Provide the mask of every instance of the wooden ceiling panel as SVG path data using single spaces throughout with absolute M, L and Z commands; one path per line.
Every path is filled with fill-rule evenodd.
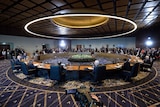
M 143 3 L 139 3 L 141 4 L 132 4 L 130 8 L 131 9 L 138 9 L 142 7 Z
M 120 12 L 125 11 L 126 13 L 127 7 L 128 6 L 120 6 L 122 7 L 117 7 L 117 12 Z
M 47 0 L 31 0 L 33 3 L 40 4 L 45 2 Z
M 14 8 L 10 8 L 10 11 L 17 14 L 21 12 L 21 10 Z
M 32 2 L 28 1 L 30 0 L 26 1 L 28 0 L 22 0 L 24 1 L 20 2 L 21 4 L 27 7 L 31 8 L 35 6 L 36 4 Z
M 29 13 L 33 15 L 37 15 L 39 12 L 40 14 L 40 12 L 33 9 L 31 9 L 25 12 Z
M 4 11 L 6 12 L 2 12 L 5 14 L 11 16 L 15 15 L 16 14 L 10 11 Z
M 0 4 L 1 3 L 4 5 L 9 6 L 13 4 L 14 2 L 11 0 L 0 0 Z
M 137 20 L 139 19 L 135 20 L 136 24 L 137 24 L 143 21 L 143 19 L 141 19 Z
M 22 15 L 19 15 L 15 17 L 19 19 L 19 20 L 23 19 L 27 18 L 26 17 Z
M 112 15 L 114 15 L 114 9 L 112 8 L 113 9 L 108 9 L 104 10 L 107 14 Z
M 135 16 L 136 12 L 137 14 L 139 10 L 137 9 L 138 10 L 133 9 L 129 11 L 128 14 L 130 15 L 134 14 Z
M 113 6 L 113 2 L 107 2 L 109 3 L 105 3 L 101 4 L 104 10 L 107 9 L 105 10 L 109 9 L 114 8 Z
M 97 5 L 93 5 L 95 6 L 91 6 L 90 8 L 95 9 L 99 9 L 99 6 Z
M 73 8 L 84 8 L 85 7 L 82 2 L 75 2 L 77 3 L 72 3 Z
M 134 20 L 135 14 L 130 14 L 132 15 L 128 15 L 128 18 L 132 20 Z
M 84 0 L 85 3 L 88 7 L 97 5 L 98 4 L 97 0 Z
M 160 22 L 160 5 L 159 7 L 160 1 L 158 0 L 126 0 L 128 1 L 120 0 L 49 0 L 51 1 L 43 0 L 4 0 L 6 1 L 2 0 L 0 2 L 0 27 L 6 26 L 6 27 L 10 26 L 16 28 L 14 29 L 18 28 L 17 33 L 19 32 L 19 28 L 23 29 L 26 23 L 27 23 L 38 18 L 46 17 L 47 16 L 54 15 L 55 12 L 60 11 L 65 9 L 82 8 L 92 8 L 97 9 L 104 12 L 109 15 L 115 15 L 121 17 L 125 17 L 129 19 L 134 21 L 138 25 L 138 29 L 148 27 L 152 25 L 157 24 Z M 108 19 L 110 20 L 106 23 L 102 25 L 96 27 L 84 29 L 74 29 L 62 27 L 54 24 L 49 20 L 42 21 L 35 23 L 31 26 L 29 28 L 31 31 L 54 36 L 63 37 L 87 37 L 91 34 L 94 38 L 95 37 L 102 35 L 110 35 L 115 34 L 121 32 L 125 32 L 129 30 L 133 29 L 133 26 L 125 22 L 117 20 L 112 19 Z M 32 36 L 30 34 L 26 33 L 24 35 L 28 34 L 28 36 Z M 34 34 L 33 37 L 35 37 Z
M 31 17 L 32 15 L 32 14 L 25 12 L 24 12 L 20 14 L 26 17 Z
M 128 4 L 128 2 L 129 0 L 127 2 L 124 0 L 120 0 L 116 2 L 116 6 L 120 7 L 121 6 L 127 6 Z
M 160 13 L 160 11 L 154 11 L 149 15 L 159 15 Z
M 28 10 L 26 9 L 28 8 L 20 4 L 18 4 L 13 7 L 16 8 L 22 11 Z
M 81 2 L 81 0 L 65 0 L 69 3 L 73 3 L 78 1 Z
M 6 8 L 7 7 L 3 4 L 0 4 L 0 11 Z
M 155 10 L 156 11 L 160 11 L 160 6 L 157 6 Z M 160 4 L 159 3 L 159 5 L 160 5 Z
M 47 16 L 44 14 L 38 14 L 37 16 L 40 18 L 45 17 Z
M 5 19 L 11 17 L 7 14 L 0 14 L 0 19 Z
M 55 9 L 51 11 L 59 10 L 60 11 L 61 10 L 68 9 L 72 8 L 68 5 L 63 5 L 65 6 L 60 7 L 60 9 Z
M 149 7 L 156 7 L 154 6 L 158 5 L 159 1 L 153 1 L 151 2 L 147 2 L 144 7 L 144 8 Z
M 146 1 L 144 0 L 132 0 L 132 4 L 138 3 L 142 3 Z
M 53 15 L 54 14 L 50 11 L 43 13 L 47 16 Z
M 60 7 L 66 5 L 66 4 L 67 3 L 62 0 L 51 0 L 51 1 L 55 6 Z
M 46 11 L 46 9 L 39 6 L 36 7 L 32 9 L 35 10 L 41 13 Z
M 150 15 L 146 17 L 146 21 L 148 19 L 152 19 L 152 20 L 157 17 L 159 16 L 157 15 Z
M 126 13 L 125 11 L 121 12 L 119 12 L 118 11 L 117 16 L 125 17 Z
M 148 8 L 143 8 L 141 12 L 147 12 L 148 13 L 153 11 L 154 7 L 150 7 Z
M 44 3 L 42 6 L 47 9 L 50 10 L 52 10 L 53 9 L 57 7 L 50 3 Z

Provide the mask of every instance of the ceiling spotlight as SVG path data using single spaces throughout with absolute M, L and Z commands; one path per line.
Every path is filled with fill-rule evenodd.
M 146 46 L 152 46 L 153 42 L 152 43 L 151 37 L 148 37 L 146 43 L 145 41 Z
M 65 47 L 66 45 L 65 41 L 63 40 L 61 40 L 60 43 L 60 47 Z
M 148 39 L 151 39 L 151 37 L 148 37 Z

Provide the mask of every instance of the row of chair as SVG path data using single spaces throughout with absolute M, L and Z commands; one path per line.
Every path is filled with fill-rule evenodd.
M 55 80 L 59 82 L 64 81 L 65 81 L 65 77 L 66 73 L 63 68 L 63 66 L 58 65 L 56 66 L 51 66 L 50 68 L 49 77 L 51 80 Z M 129 81 L 132 79 L 130 78 L 137 76 L 138 73 L 140 69 L 140 65 L 139 63 L 135 63 L 132 67 L 128 68 L 130 67 L 125 68 L 127 67 L 122 67 L 122 72 L 120 72 L 120 75 L 125 79 L 123 80 Z M 27 76 L 31 74 L 35 74 L 35 76 L 38 76 L 38 72 L 39 70 L 35 67 L 30 69 L 24 62 L 20 62 L 20 64 L 16 64 L 16 63 L 13 59 L 9 60 L 11 61 L 12 70 L 17 70 L 22 69 L 20 70 L 24 73 L 23 74 L 27 75 Z M 107 75 L 106 68 L 106 66 L 96 66 L 90 74 L 91 74 L 93 82 L 100 82 L 105 79 L 106 79 Z M 151 67 L 150 65 L 149 67 Z
M 57 80 L 58 82 L 65 81 L 65 77 L 66 73 L 63 68 L 63 66 L 56 65 L 58 66 L 52 66 L 50 67 L 49 78 L 52 80 Z M 38 71 L 40 71 L 36 68 L 32 69 L 29 69 L 27 65 L 23 62 L 19 62 L 17 65 L 16 62 L 12 59 L 10 60 L 11 64 L 12 70 L 17 70 L 21 69 L 21 70 L 23 73 L 24 74 L 27 76 L 32 75 L 30 74 L 35 74 L 36 77 L 38 75 Z M 94 77 L 93 81 L 98 81 L 102 80 L 106 78 L 106 66 L 98 66 L 96 67 L 95 67 L 92 73 L 93 73 L 92 76 Z

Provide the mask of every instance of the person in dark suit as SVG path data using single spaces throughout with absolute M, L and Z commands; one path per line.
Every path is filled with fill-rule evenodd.
M 94 63 L 93 68 L 92 75 L 95 74 L 95 70 L 94 72 L 95 67 L 99 66 L 99 60 L 95 60 Z
M 58 64 L 58 65 L 60 68 L 60 72 L 62 77 L 62 81 L 66 80 L 65 79 L 66 70 L 62 64 L 63 63 L 59 61 Z
M 130 64 L 129 59 L 124 59 L 124 63 L 122 67 L 123 70 L 130 71 L 131 69 L 131 68 Z
M 37 69 L 36 65 L 35 67 L 32 60 L 30 60 L 27 65 L 28 69 Z

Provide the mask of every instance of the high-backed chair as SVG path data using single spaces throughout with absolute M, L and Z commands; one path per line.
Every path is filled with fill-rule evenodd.
M 131 81 L 131 77 L 136 77 L 138 74 L 140 68 L 140 64 L 138 63 L 136 63 L 132 66 L 131 71 L 125 70 L 123 70 L 122 75 L 123 76 L 125 81 Z
M 131 62 L 127 61 L 123 64 L 122 69 L 122 70 L 126 70 L 130 71 L 131 69 L 130 63 Z
M 144 61 L 143 65 L 142 63 L 141 66 L 142 70 L 147 71 L 151 71 L 152 66 L 154 62 L 154 60 L 146 60 L 148 61 Z
M 10 59 L 11 66 L 12 70 L 17 70 L 21 69 L 21 65 L 17 65 L 13 59 Z
M 30 76 L 28 75 L 35 74 L 36 77 L 37 75 L 37 71 L 38 73 L 37 69 L 28 69 L 27 65 L 23 62 L 21 62 L 21 69 L 23 73 L 23 74 L 27 75 L 27 78 Z
M 62 68 L 61 67 L 63 66 L 51 66 L 50 69 L 50 73 L 49 78 L 52 80 L 58 80 L 56 81 L 60 82 L 65 80 L 65 73 L 64 73 Z
M 92 73 L 93 77 L 93 81 L 96 82 L 100 82 L 105 79 L 106 79 L 106 66 L 97 66 L 95 67 L 94 68 L 94 69 Z

